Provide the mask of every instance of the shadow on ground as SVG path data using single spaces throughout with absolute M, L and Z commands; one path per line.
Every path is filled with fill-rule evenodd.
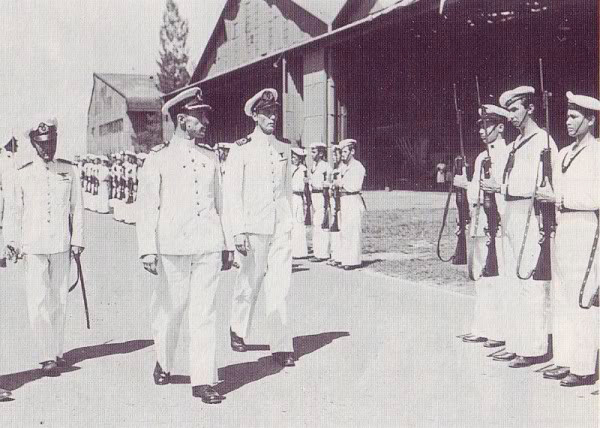
M 214 388 L 221 394 L 225 395 L 242 387 L 250 383 L 258 381 L 264 378 L 278 373 L 284 369 L 279 364 L 274 363 L 271 356 L 260 357 L 257 361 L 234 364 L 218 369 L 218 377 L 222 382 Z M 325 346 L 342 337 L 346 337 L 350 335 L 348 332 L 330 332 L 312 335 L 300 336 L 293 338 L 295 360 L 299 360 L 305 355 L 309 354 Z M 171 377 L 171 383 L 182 384 L 190 384 L 190 376 L 176 375 Z M 252 345 L 254 350 L 269 350 L 268 346 L 264 345 Z
M 154 341 L 148 340 L 134 340 L 120 343 L 108 343 L 78 348 L 72 350 L 65 353 L 64 357 L 71 366 L 61 369 L 61 374 L 80 370 L 74 365 L 83 361 L 118 354 L 125 354 L 141 350 L 152 345 Z M 28 383 L 35 381 L 43 377 L 39 368 L 1 376 L 0 377 L 0 384 L 3 389 L 15 390 Z

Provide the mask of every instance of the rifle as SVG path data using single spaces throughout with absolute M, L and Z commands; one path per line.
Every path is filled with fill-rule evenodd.
M 330 204 L 330 200 L 329 187 L 323 185 L 324 210 L 324 214 L 322 223 L 321 228 L 326 230 L 329 229 Z M 324 184 L 327 180 L 327 172 L 323 172 L 324 180 Z
M 494 193 L 484 191 L 484 201 L 483 205 L 487 220 L 487 226 L 486 233 L 489 239 L 487 244 L 488 250 L 486 261 L 482 274 L 485 277 L 499 276 L 496 243 L 496 237 L 499 226 L 499 218 L 497 205 Z M 487 156 L 482 162 L 481 167 L 484 173 L 484 178 L 489 179 L 491 176 L 491 168 L 492 164 L 490 152 L 487 143 L 488 133 L 487 128 L 486 111 L 481 102 L 480 91 L 478 78 L 476 75 L 476 83 L 478 103 L 481 112 L 486 140 L 486 148 Z
M 334 202 L 334 211 L 333 220 L 332 224 L 330 228 L 330 232 L 340 232 L 339 225 L 339 215 L 341 207 L 341 195 L 338 186 L 334 185 L 332 187 L 332 191 Z M 339 172 L 333 172 L 333 182 L 338 178 Z
M 306 207 L 305 214 L 305 219 L 304 224 L 308 226 L 308 225 L 312 225 L 311 216 L 312 199 L 310 187 L 308 182 L 305 182 L 304 187 L 304 198 Z M 307 178 L 308 176 L 307 170 L 305 170 L 304 173 L 304 177 Z
M 540 229 L 540 237 L 539 244 L 541 248 L 540 253 L 533 275 L 534 280 L 546 281 L 551 279 L 551 257 L 550 238 L 554 234 L 556 226 L 556 222 L 555 203 L 535 201 L 537 206 L 536 213 L 540 213 L 542 217 Z M 540 85 L 543 96 L 543 104 L 545 112 L 545 130 L 547 134 L 547 147 L 540 152 L 540 161 L 542 165 L 542 181 L 539 187 L 544 187 L 549 183 L 552 187 L 552 171 L 549 126 L 549 98 L 552 94 L 544 89 L 543 68 L 542 58 L 539 58 L 540 72 Z
M 469 220 L 469 209 L 466 190 L 461 188 L 456 188 L 451 184 L 449 190 L 440 231 L 438 236 L 437 251 L 438 258 L 442 261 L 450 261 L 455 265 L 462 265 L 467 264 L 466 229 L 466 225 Z M 448 259 L 443 259 L 441 255 L 441 240 L 446 223 L 449 207 L 450 199 L 453 192 L 455 193 L 458 216 L 457 243 L 454 255 Z M 460 172 L 462 175 L 467 165 L 464 150 L 462 123 L 462 112 L 458 107 L 456 84 L 453 84 L 454 102 L 456 114 L 456 118 L 459 131 L 460 155 L 455 158 L 453 169 L 453 176 Z

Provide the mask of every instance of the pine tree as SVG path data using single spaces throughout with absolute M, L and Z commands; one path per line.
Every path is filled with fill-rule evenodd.
M 161 46 L 160 53 L 160 61 L 156 61 L 160 69 L 157 75 L 159 80 L 158 89 L 163 93 L 169 93 L 186 85 L 190 78 L 187 68 L 188 58 L 186 46 L 187 38 L 189 30 L 187 20 L 182 18 L 179 14 L 178 7 L 174 0 L 167 0 L 166 4 L 166 8 L 163 14 L 163 22 L 160 31 L 160 40 Z

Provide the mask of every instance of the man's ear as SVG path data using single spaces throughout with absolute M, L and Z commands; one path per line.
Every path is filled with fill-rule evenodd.
M 535 105 L 531 103 L 531 105 L 530 103 L 527 109 L 529 114 L 532 115 L 534 113 L 535 109 Z
M 505 128 L 505 125 L 503 123 L 499 123 L 497 126 L 498 131 L 499 133 L 503 133 Z
M 586 117 L 588 120 L 590 128 L 591 127 L 595 125 L 596 121 L 596 117 L 595 115 L 591 115 Z

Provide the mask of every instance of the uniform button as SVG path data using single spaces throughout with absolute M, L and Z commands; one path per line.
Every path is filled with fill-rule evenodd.
M 192 163 L 196 161 L 192 158 L 191 161 Z

